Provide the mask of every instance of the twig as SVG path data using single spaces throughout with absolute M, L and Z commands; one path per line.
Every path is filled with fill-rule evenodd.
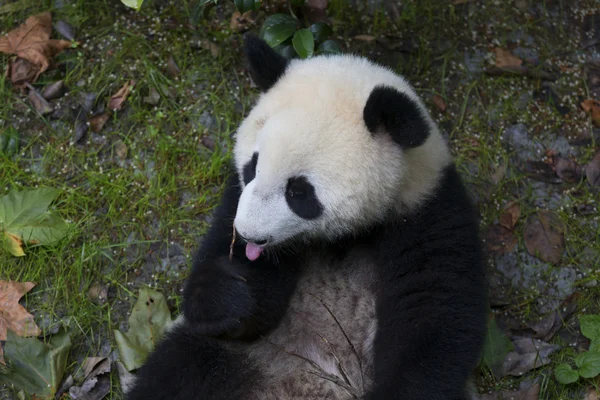
M 230 245 L 229 254 L 229 261 L 232 261 L 233 255 L 233 251 L 234 245 L 236 238 L 236 232 L 235 225 L 236 224 L 232 223 L 232 230 L 233 228 L 232 235 L 232 240 Z
M 282 346 L 267 340 L 266 341 L 270 344 L 278 348 L 282 351 L 289 355 L 296 357 L 310 364 L 316 370 L 307 370 L 307 372 L 322 378 L 328 380 L 337 385 L 345 389 L 355 398 L 359 398 L 355 388 L 344 382 L 337 376 L 327 372 L 322 369 L 317 363 L 310 359 L 294 352 L 288 351 Z
M 348 336 L 345 331 L 336 317 L 326 304 L 322 300 L 311 293 L 307 293 L 321 303 L 334 320 L 343 334 L 358 362 L 360 371 L 361 385 L 362 390 L 364 391 L 364 384 L 362 360 Z
M 328 340 L 317 332 L 317 335 L 327 344 L 330 349 L 331 353 L 335 359 L 343 376 L 344 380 L 348 385 L 352 386 L 347 372 L 343 366 L 338 356 L 337 355 L 333 346 Z

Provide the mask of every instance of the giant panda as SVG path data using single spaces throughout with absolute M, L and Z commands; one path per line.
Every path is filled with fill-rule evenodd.
M 235 170 L 195 260 L 184 290 L 182 316 L 140 369 L 132 389 L 127 393 L 128 400 L 206 400 L 397 399 L 406 400 L 467 399 L 466 383 L 479 358 L 485 330 L 485 278 L 476 213 L 452 161 L 447 144 L 412 87 L 393 71 L 353 55 L 331 55 L 287 61 L 256 36 L 247 35 L 243 43 L 251 76 L 263 94 L 237 130 L 234 150 Z

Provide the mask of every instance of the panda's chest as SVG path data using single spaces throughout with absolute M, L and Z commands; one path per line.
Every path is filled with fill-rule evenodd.
M 343 260 L 334 262 L 315 256 L 309 259 L 290 303 L 288 311 L 278 328 L 266 337 L 250 354 L 259 362 L 269 384 L 277 383 L 264 393 L 277 392 L 273 398 L 286 399 L 313 399 L 321 398 L 344 399 L 362 395 L 368 388 L 372 379 L 373 347 L 377 326 L 375 307 L 375 267 L 369 257 L 357 252 L 351 254 Z

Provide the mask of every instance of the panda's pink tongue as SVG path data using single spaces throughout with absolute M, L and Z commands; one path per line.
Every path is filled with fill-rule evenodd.
M 256 245 L 256 244 L 248 242 L 246 248 L 246 257 L 251 261 L 257 260 L 263 250 L 263 248 Z

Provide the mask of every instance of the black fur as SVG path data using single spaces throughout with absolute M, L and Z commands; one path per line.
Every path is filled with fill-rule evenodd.
M 383 224 L 373 227 L 363 235 L 342 240 L 345 249 L 358 245 L 365 246 L 378 256 L 379 289 L 377 302 L 378 330 L 375 342 L 375 367 L 374 387 L 367 400 L 419 400 L 466 399 L 465 383 L 478 359 L 485 326 L 485 284 L 476 216 L 455 168 L 447 167 L 436 194 L 419 211 L 402 218 L 392 216 Z M 177 328 L 163 340 L 139 373 L 135 386 L 127 398 L 131 400 L 170 399 L 174 400 L 243 399 L 243 393 L 257 381 L 259 373 L 242 354 L 224 345 L 234 340 L 252 341 L 276 326 L 285 312 L 290 297 L 294 290 L 303 253 L 302 246 L 276 263 L 263 256 L 251 263 L 243 257 L 243 244 L 236 241 L 233 264 L 225 261 L 231 240 L 231 225 L 240 193 L 235 176 L 228 187 L 198 256 L 184 294 L 184 314 L 191 324 Z M 340 242 L 329 244 L 330 251 L 339 253 Z
M 256 169 L 258 158 L 258 153 L 254 152 L 252 157 L 250 161 L 244 165 L 243 170 L 243 176 L 244 184 L 246 185 L 252 181 L 255 177 L 256 173 Z
M 289 178 L 286 190 L 286 202 L 292 211 L 302 218 L 307 219 L 315 219 L 322 215 L 324 209 L 318 198 L 317 198 L 314 186 L 310 183 L 306 177 L 300 176 L 300 177 Z
M 372 134 L 377 134 L 381 129 L 391 135 L 394 141 L 404 148 L 418 147 L 425 142 L 429 134 L 429 128 L 426 121 L 416 103 L 405 94 L 400 92 L 393 88 L 385 86 L 378 86 L 373 89 L 365 106 L 363 112 L 363 116 L 366 126 Z
M 251 34 L 246 34 L 244 38 L 244 51 L 246 55 L 251 76 L 255 84 L 263 91 L 269 90 L 278 80 L 284 73 L 287 67 L 288 63 L 286 59 L 271 48 L 266 42 Z

